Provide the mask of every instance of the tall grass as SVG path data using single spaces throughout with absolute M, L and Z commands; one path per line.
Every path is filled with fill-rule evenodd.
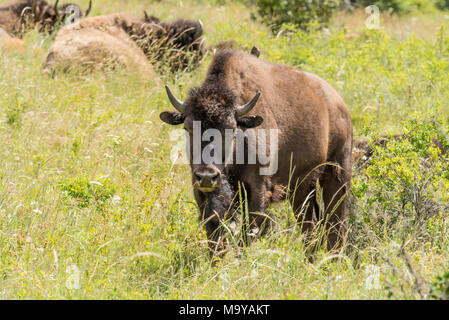
M 417 142 L 392 144 L 388 150 L 379 150 L 369 169 L 354 177 L 348 242 L 336 257 L 319 248 L 313 264 L 307 258 L 304 237 L 287 201 L 270 207 L 269 213 L 274 222 L 269 232 L 246 248 L 244 256 L 238 253 L 238 245 L 221 260 L 211 260 L 204 230 L 197 220 L 198 210 L 192 196 L 189 167 L 171 165 L 169 155 L 174 142 L 169 140 L 172 128 L 161 123 L 157 114 L 170 108 L 163 89 L 163 83 L 176 83 L 175 94 L 183 98 L 190 87 L 201 84 L 211 55 L 195 70 L 173 75 L 160 75 L 147 84 L 138 75 L 117 70 L 107 74 L 95 73 L 81 77 L 59 73 L 53 80 L 41 72 L 45 52 L 53 40 L 32 32 L 26 36 L 26 47 L 23 52 L 2 50 L 0 57 L 0 154 L 2 158 L 0 171 L 0 298 L 77 299 L 149 299 L 229 299 L 340 299 L 429 298 L 443 293 L 449 255 L 448 240 L 447 206 L 437 206 L 437 211 L 420 224 L 411 223 L 416 211 L 409 200 L 403 209 L 398 201 L 406 199 L 399 183 L 429 174 L 436 183 L 426 187 L 425 198 L 447 205 L 448 179 L 444 159 L 434 155 L 434 165 L 422 170 L 421 145 Z M 241 4 L 232 2 L 220 5 L 204 1 L 169 1 L 157 2 L 96 0 L 92 15 L 124 11 L 139 16 L 144 8 L 164 20 L 173 20 L 178 17 L 199 18 L 204 22 L 207 45 L 234 38 L 237 47 L 250 48 L 256 44 L 262 49 L 261 58 L 313 72 L 328 80 L 340 93 L 351 110 L 356 136 L 378 137 L 382 133 L 423 132 L 422 141 L 439 135 L 425 126 L 436 115 L 445 131 L 449 120 L 449 38 L 447 29 L 429 28 L 429 37 L 397 37 L 384 30 L 348 32 L 335 24 L 328 30 L 305 33 L 296 31 L 277 37 L 250 19 L 251 12 Z M 397 165 L 399 177 L 385 173 L 392 163 Z M 392 154 L 396 162 L 383 162 Z M 416 125 L 404 125 L 415 118 Z M 436 294 L 434 282 L 441 288 Z

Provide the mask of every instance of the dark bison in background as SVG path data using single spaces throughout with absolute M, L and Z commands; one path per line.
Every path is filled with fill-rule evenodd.
M 47 31 L 51 31 L 58 22 L 65 21 L 65 18 L 75 12 L 79 12 L 79 18 L 85 17 L 89 14 L 92 4 L 90 0 L 89 4 L 89 8 L 83 13 L 78 5 L 71 3 L 69 3 L 58 6 L 59 0 L 56 0 L 55 4 L 50 4 L 46 1 L 42 0 L 16 0 L 0 5 L 0 28 L 2 28 L 12 36 L 20 36 L 30 27 L 38 26 L 41 32 Z
M 169 66 L 172 72 L 188 69 L 192 69 L 197 66 L 205 54 L 205 50 L 203 46 L 204 40 L 202 37 L 203 31 L 203 26 L 200 20 L 193 21 L 181 19 L 171 22 L 164 22 L 155 16 L 151 16 L 144 10 L 144 25 L 138 28 L 138 30 L 134 29 L 131 36 L 142 49 L 153 62 L 166 62 L 161 67 Z
M 192 89 L 183 103 L 166 88 L 169 99 L 178 112 L 161 112 L 160 120 L 172 125 L 183 124 L 190 137 L 190 158 L 195 198 L 200 210 L 200 218 L 205 225 L 211 250 L 216 253 L 224 248 L 220 240 L 223 230 L 221 222 L 234 212 L 238 212 L 239 184 L 246 192 L 250 223 L 243 228 L 251 231 L 250 236 L 260 235 L 266 218 L 265 211 L 270 202 L 278 201 L 285 197 L 281 193 L 287 194 L 303 230 L 309 235 L 319 221 L 325 221 L 328 249 L 335 249 L 342 245 L 347 229 L 347 195 L 350 187 L 352 154 L 352 124 L 349 112 L 341 97 L 327 82 L 313 74 L 296 70 L 290 67 L 263 61 L 257 57 L 257 53 L 249 54 L 237 51 L 226 50 L 217 52 L 210 66 L 205 80 L 201 87 Z M 218 129 L 224 137 L 228 129 L 240 129 L 246 133 L 250 128 L 278 130 L 277 150 L 278 170 L 271 175 L 260 175 L 260 169 L 265 166 L 258 162 L 254 164 L 238 164 L 225 161 L 192 163 L 193 128 L 195 120 L 201 122 L 201 134 L 211 128 Z M 271 139 L 257 139 L 257 146 L 271 143 Z M 322 203 L 317 197 L 317 185 L 322 189 Z M 208 142 L 203 142 L 197 153 L 206 150 Z M 250 140 L 245 140 L 245 148 L 249 147 Z M 270 161 L 276 157 L 270 153 Z
M 353 161 L 355 169 L 359 170 L 369 166 L 370 162 L 376 151 L 375 148 L 376 146 L 386 148 L 390 141 L 402 141 L 410 138 L 406 134 L 398 134 L 390 136 L 388 135 L 383 135 L 378 139 L 371 143 L 365 139 L 361 139 L 354 141 L 353 154 Z M 448 154 L 449 151 L 446 149 L 442 142 L 436 138 L 432 138 L 432 143 L 433 147 L 438 148 L 442 157 Z

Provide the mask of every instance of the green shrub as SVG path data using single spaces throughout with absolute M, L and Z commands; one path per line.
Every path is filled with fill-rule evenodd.
M 115 193 L 115 186 L 107 180 L 109 179 L 101 178 L 91 182 L 86 176 L 80 176 L 73 179 L 68 179 L 61 182 L 58 185 L 61 191 L 63 191 L 65 200 L 70 198 L 75 200 L 76 205 L 82 208 L 86 207 L 90 204 L 94 204 L 102 208 L 108 199 L 109 200 Z
M 353 189 L 355 196 L 361 204 L 361 219 L 373 228 L 378 235 L 389 234 L 396 225 L 400 226 L 401 232 L 410 232 L 412 226 L 427 226 L 429 230 L 433 228 L 429 219 L 439 216 L 443 212 L 449 199 L 449 175 L 448 156 L 440 148 L 448 149 L 449 141 L 447 137 L 447 121 L 435 118 L 424 120 L 422 115 L 416 114 L 404 122 L 403 135 L 399 138 L 389 138 L 385 146 L 375 145 L 374 141 L 379 137 L 372 137 L 374 153 L 366 169 L 358 176 L 353 179 Z
M 435 4 L 438 9 L 443 10 L 448 10 L 449 8 L 449 0 L 438 0 Z
M 6 107 L 7 105 L 5 112 L 6 118 L 6 122 L 7 124 L 12 126 L 16 125 L 20 125 L 22 114 L 27 110 L 29 106 L 27 102 L 23 101 L 23 98 L 19 96 L 15 96 L 12 100 L 11 98 L 10 101 L 6 102 Z
M 449 271 L 442 274 L 444 275 L 437 276 L 436 280 L 432 283 L 431 288 L 431 295 L 432 299 L 445 300 L 449 300 Z
M 304 30 L 308 30 L 310 22 L 317 22 L 321 25 L 325 26 L 329 21 L 337 7 L 337 0 L 257 0 L 255 2 L 257 7 L 258 13 L 264 23 L 270 26 L 274 32 L 278 32 L 283 24 L 292 24 Z

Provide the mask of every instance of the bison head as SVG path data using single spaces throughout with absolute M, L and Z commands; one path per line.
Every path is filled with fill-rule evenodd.
M 189 153 L 194 188 L 205 196 L 213 194 L 228 200 L 229 204 L 236 186 L 233 177 L 238 165 L 232 165 L 233 161 L 229 161 L 230 157 L 234 160 L 235 150 L 235 135 L 238 130 L 242 132 L 247 129 L 257 127 L 263 122 L 263 118 L 257 115 L 248 116 L 247 114 L 254 108 L 260 96 L 258 91 L 249 102 L 242 105 L 236 104 L 237 98 L 232 91 L 223 86 L 206 85 L 202 87 L 191 90 L 186 101 L 182 102 L 173 95 L 167 86 L 166 89 L 169 100 L 178 112 L 163 112 L 159 115 L 162 121 L 172 125 L 184 124 L 184 128 L 188 133 L 189 138 L 188 155 Z
M 146 23 L 153 23 L 157 24 L 161 22 L 160 19 L 152 15 L 151 16 L 147 13 L 148 12 L 144 10 L 144 17 L 143 21 Z

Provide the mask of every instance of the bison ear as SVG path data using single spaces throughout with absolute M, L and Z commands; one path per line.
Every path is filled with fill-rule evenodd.
M 239 126 L 246 128 L 253 128 L 257 127 L 263 123 L 264 119 L 260 116 L 254 115 L 256 116 L 246 116 L 238 118 L 237 122 Z
M 185 117 L 183 114 L 175 112 L 171 112 L 165 111 L 166 112 L 162 112 L 159 116 L 162 121 L 168 124 L 173 125 L 177 125 L 183 123 L 185 119 Z

